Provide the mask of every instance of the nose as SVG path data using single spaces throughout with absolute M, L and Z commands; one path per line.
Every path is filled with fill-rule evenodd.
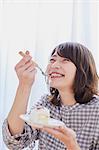
M 57 62 L 54 62 L 51 66 L 51 68 L 60 69 L 61 67 L 59 63 L 60 62 L 55 61 Z

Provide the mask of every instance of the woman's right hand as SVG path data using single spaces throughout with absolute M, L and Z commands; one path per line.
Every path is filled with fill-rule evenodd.
M 32 86 L 33 82 L 34 84 L 35 79 L 35 75 L 37 71 L 36 68 L 37 64 L 34 62 L 33 62 L 32 58 L 27 50 L 25 53 L 25 55 L 21 50 L 19 53 L 23 58 L 17 63 L 15 67 L 16 73 L 18 77 L 19 81 L 19 84 L 24 84 L 25 85 Z

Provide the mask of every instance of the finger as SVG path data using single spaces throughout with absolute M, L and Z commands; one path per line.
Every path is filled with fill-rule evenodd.
M 59 126 L 52 128 L 66 134 L 67 128 L 68 127 Z
M 52 135 L 56 135 L 59 134 L 59 131 L 56 130 L 52 128 L 44 127 L 43 125 L 42 131 L 45 131 Z
M 28 54 L 30 54 L 29 51 L 26 51 L 25 54 L 21 51 L 20 50 L 19 54 L 26 59 L 26 57 L 27 59 L 26 54 L 30 56 L 31 59 L 32 57 Z M 32 59 L 33 63 L 35 63 L 37 67 L 39 65 L 34 61 Z
M 20 68 L 25 65 L 25 61 L 22 59 L 16 64 L 15 69 L 16 71 L 19 67 Z
M 18 68 L 19 72 L 20 70 L 23 71 L 28 70 L 29 67 L 33 66 L 34 69 L 35 67 L 35 66 L 32 61 L 28 61 L 30 62 L 26 63 L 22 66 Z
M 76 137 L 76 135 L 75 131 L 65 126 L 59 126 L 59 128 L 58 126 L 56 130 L 60 131 L 61 132 L 65 135 L 69 136 L 70 135 L 74 135 L 72 136 Z
M 28 55 L 31 53 L 28 51 L 26 51 L 25 54 Z
M 19 51 L 19 54 L 23 57 L 27 56 L 25 55 L 27 54 L 25 54 L 21 51 Z
M 35 124 L 30 126 L 34 129 L 42 129 L 43 127 L 44 126 L 40 125 Z
M 58 126 L 60 127 L 54 127 L 54 129 L 55 129 L 63 133 L 63 134 L 67 134 L 68 132 L 68 128 L 63 126 Z
M 53 136 L 61 141 L 65 142 L 64 141 L 65 137 L 63 133 L 62 133 L 57 130 L 50 128 L 44 127 L 40 130 L 43 131 L 45 131 Z
M 28 58 L 33 58 L 29 55 L 29 51 L 26 51 L 24 54 L 21 50 L 19 53 L 23 58 L 23 60 L 28 61 L 29 61 Z
M 32 59 L 32 58 L 29 54 L 31 53 L 28 51 L 26 51 L 25 54 L 21 51 L 18 53 L 23 57 L 23 61 L 25 61 L 25 63 L 26 63 Z M 38 67 L 38 64 L 34 61 L 32 60 L 36 67 Z M 24 62 L 21 64 L 24 65 Z M 27 57 L 28 56 L 30 57 Z
M 27 64 L 26 62 L 24 66 L 26 70 L 30 67 L 33 66 L 35 69 L 35 63 L 34 65 L 32 60 L 31 60 L 27 62 Z
M 35 66 L 31 66 L 25 71 L 30 72 L 35 72 L 36 73 L 37 72 L 36 68 L 33 67 Z
M 22 57 L 26 57 L 25 56 L 30 54 L 29 50 L 28 52 L 27 50 L 25 53 L 21 51 L 19 51 L 19 53 Z
M 30 62 L 32 58 L 29 56 L 26 57 L 28 58 L 24 58 L 19 61 L 20 62 L 16 64 L 18 65 L 15 66 L 15 70 L 16 69 L 23 67 L 26 63 Z M 33 63 L 33 62 L 32 61 L 32 63 Z

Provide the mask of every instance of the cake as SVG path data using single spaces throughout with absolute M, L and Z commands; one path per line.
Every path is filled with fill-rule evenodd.
M 30 122 L 32 122 L 36 124 L 42 124 L 40 125 L 44 124 L 47 125 L 48 123 L 48 121 L 50 117 L 50 112 L 47 108 L 43 107 L 39 107 L 32 109 L 32 110 L 30 114 Z

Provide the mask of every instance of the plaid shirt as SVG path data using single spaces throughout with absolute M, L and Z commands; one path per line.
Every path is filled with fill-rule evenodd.
M 47 94 L 46 96 L 42 97 L 40 101 L 35 105 L 41 105 L 46 107 L 50 110 L 51 116 L 52 117 L 56 119 L 61 120 L 65 123 L 66 126 L 72 129 L 76 132 L 77 136 L 77 141 L 81 149 L 82 150 L 99 150 L 99 98 L 98 96 L 94 96 L 92 100 L 86 104 L 82 104 L 76 103 L 75 105 L 71 106 L 63 106 L 65 105 L 59 106 L 55 106 L 49 102 Z M 29 125 L 25 123 L 24 129 L 23 133 L 12 136 L 8 128 L 8 125 L 7 120 L 5 120 L 3 126 L 3 138 L 5 143 L 10 150 L 21 150 L 26 147 L 29 146 L 29 149 L 33 150 L 33 147 L 35 147 L 35 142 L 38 138 L 39 140 L 38 150 L 66 150 L 66 148 L 64 144 L 62 142 L 55 138 L 51 135 L 46 132 L 40 131 L 35 129 L 34 131 Z

